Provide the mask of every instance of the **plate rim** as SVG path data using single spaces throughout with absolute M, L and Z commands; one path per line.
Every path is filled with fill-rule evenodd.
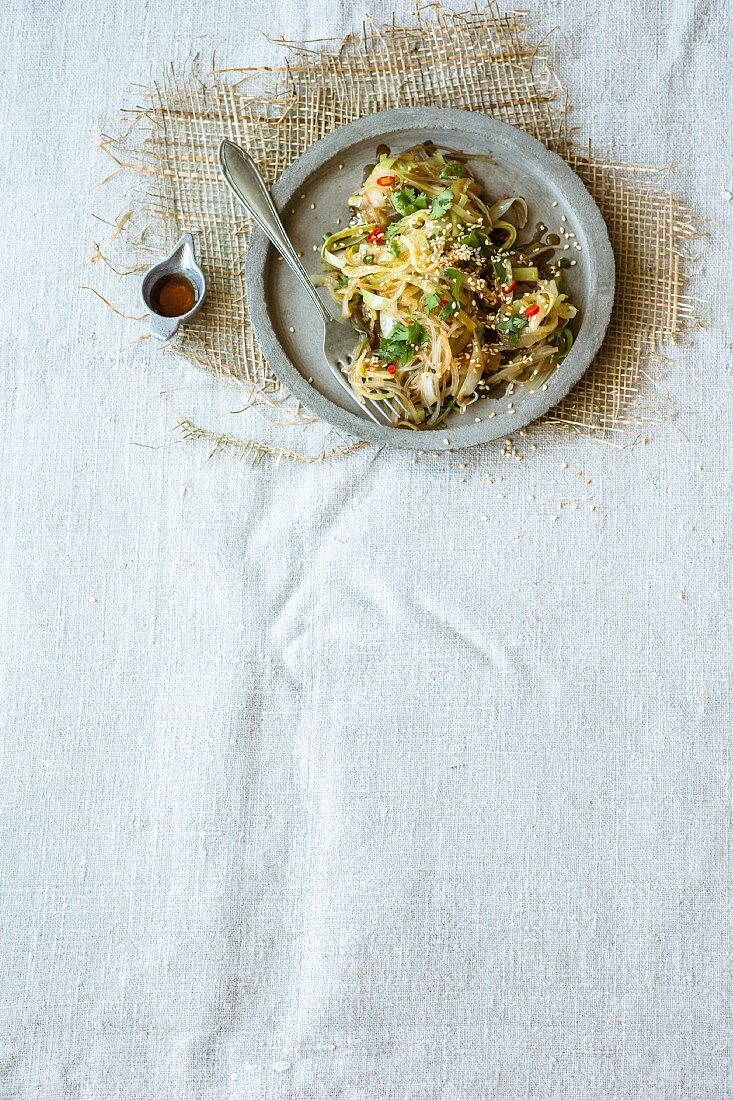
M 281 345 L 271 319 L 265 292 L 270 244 L 260 229 L 254 229 L 245 260 L 245 289 L 254 334 L 269 365 L 278 380 L 316 416 L 357 438 L 410 450 L 446 449 L 461 449 L 501 439 L 540 418 L 566 396 L 591 365 L 606 334 L 615 299 L 615 258 L 601 211 L 578 175 L 560 156 L 525 131 L 483 113 L 451 108 L 397 108 L 375 113 L 343 125 L 316 142 L 287 167 L 271 189 L 279 210 L 321 165 L 363 141 L 414 129 L 468 134 L 491 141 L 505 148 L 510 145 L 538 161 L 571 208 L 574 221 L 594 244 L 589 258 L 591 299 L 584 312 L 579 336 L 567 357 L 548 380 L 547 389 L 525 394 L 513 417 L 500 410 L 494 418 L 464 426 L 415 431 L 378 425 L 366 417 L 342 408 L 311 385 L 292 362 Z

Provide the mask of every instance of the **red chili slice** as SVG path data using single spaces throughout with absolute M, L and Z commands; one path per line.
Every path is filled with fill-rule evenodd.
M 525 317 L 532 317 L 540 312 L 540 307 L 536 304 L 531 304 L 524 312 Z
M 397 369 L 396 365 L 393 362 L 386 367 L 387 373 L 391 374 L 389 375 L 393 375 L 396 373 Z
M 516 281 L 512 281 L 511 283 L 506 286 L 502 288 L 504 294 L 511 294 L 516 287 Z
M 377 184 L 381 186 L 389 186 L 393 185 L 396 181 L 396 177 L 392 175 L 387 175 L 377 178 Z

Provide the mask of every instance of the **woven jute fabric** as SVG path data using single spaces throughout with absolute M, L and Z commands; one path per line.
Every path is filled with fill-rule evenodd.
M 279 386 L 260 351 L 250 323 L 243 278 L 250 224 L 221 181 L 216 153 L 223 134 L 249 150 L 270 182 L 309 146 L 339 126 L 376 111 L 399 107 L 434 105 L 480 111 L 524 129 L 560 154 L 584 180 L 606 219 L 619 270 L 616 305 L 606 340 L 592 367 L 573 391 L 544 421 L 612 438 L 644 420 L 640 393 L 659 349 L 677 340 L 694 315 L 694 305 L 685 288 L 690 239 L 696 234 L 689 211 L 676 195 L 660 186 L 659 171 L 606 162 L 579 150 L 568 125 L 568 101 L 553 66 L 551 45 L 533 45 L 524 12 L 504 14 L 491 2 L 479 10 L 455 14 L 433 4 L 417 14 L 414 26 L 362 26 L 361 33 L 338 42 L 282 43 L 288 60 L 281 68 L 206 68 L 197 57 L 179 71 L 169 68 L 137 92 L 139 102 L 123 132 L 103 136 L 100 145 L 119 166 L 135 174 L 135 221 L 117 236 L 116 266 L 133 267 L 171 244 L 179 230 L 190 229 L 198 238 L 210 286 L 207 308 L 175 339 L 173 350 L 209 371 L 245 382 L 260 398 L 277 392 Z M 185 434 L 196 437 L 196 426 L 184 421 Z M 237 442 L 214 433 L 221 443 Z

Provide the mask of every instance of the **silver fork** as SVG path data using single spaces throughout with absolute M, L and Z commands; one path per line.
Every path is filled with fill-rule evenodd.
M 324 355 L 331 372 L 350 396 L 375 423 L 393 425 L 402 415 L 398 406 L 390 399 L 378 401 L 362 400 L 350 384 L 344 372 L 352 361 L 356 335 L 352 328 L 334 319 L 319 296 L 285 231 L 278 213 L 264 180 L 252 159 L 246 152 L 229 140 L 223 139 L 219 146 L 219 163 L 224 179 L 255 222 L 282 256 L 307 292 L 319 311 L 325 326 Z

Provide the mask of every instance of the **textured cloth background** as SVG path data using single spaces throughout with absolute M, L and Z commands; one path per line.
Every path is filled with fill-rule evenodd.
M 100 210 L 100 158 L 88 137 L 154 64 L 216 41 L 221 63 L 278 63 L 282 55 L 254 29 L 317 37 L 357 27 L 365 10 L 354 2 L 223 6 L 171 0 L 151 4 L 10 0 L 0 15 L 6 48 L 0 95 L 5 266 L 0 423 L 2 763 L 0 1096 L 98 1100 L 352 1098 L 720 1098 L 732 1095 L 731 1008 L 731 401 L 730 251 L 732 191 L 729 2 L 612 0 L 595 13 L 581 0 L 535 5 L 540 26 L 560 25 L 567 44 L 560 59 L 580 134 L 613 159 L 680 166 L 674 182 L 701 214 L 715 219 L 697 289 L 711 301 L 709 329 L 677 353 L 664 383 L 677 418 L 652 425 L 632 450 L 551 435 L 521 441 L 525 461 L 502 458 L 500 446 L 411 464 L 409 456 L 366 450 L 322 466 L 249 466 L 170 440 L 171 414 L 156 392 L 226 417 L 242 396 L 143 344 L 87 290 L 91 210 Z

